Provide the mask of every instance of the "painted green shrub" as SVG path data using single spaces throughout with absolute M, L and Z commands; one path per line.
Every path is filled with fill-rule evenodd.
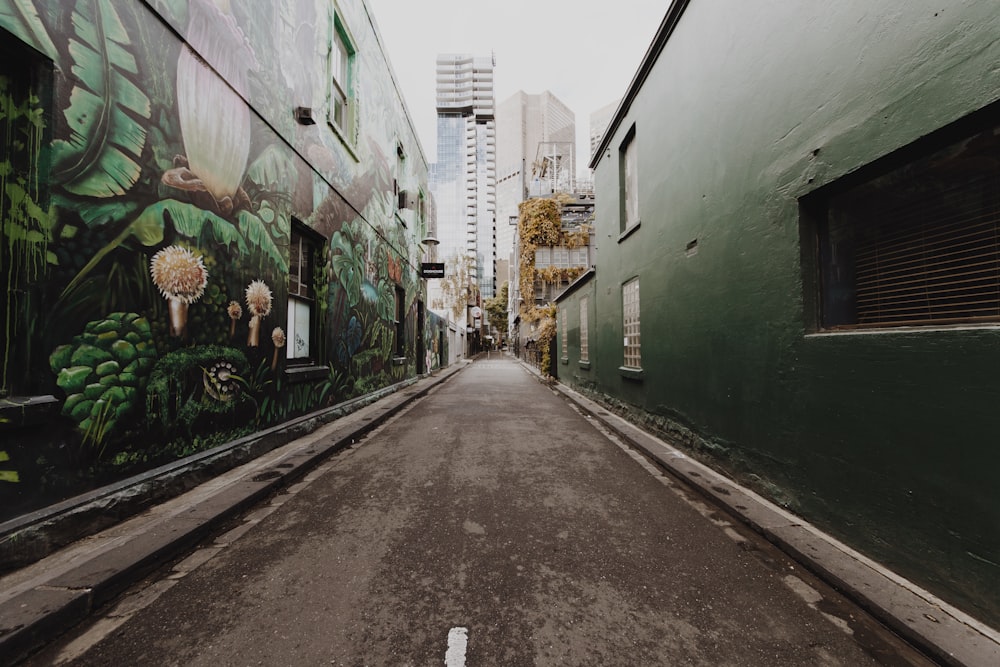
M 58 375 L 56 383 L 67 394 L 61 413 L 73 420 L 81 432 L 84 444 L 102 449 L 108 438 L 114 435 L 119 424 L 141 401 L 147 378 L 155 362 L 156 352 L 147 321 L 136 313 L 112 313 L 106 319 L 88 323 L 83 333 L 75 337 L 72 343 L 55 348 L 50 358 L 51 369 Z

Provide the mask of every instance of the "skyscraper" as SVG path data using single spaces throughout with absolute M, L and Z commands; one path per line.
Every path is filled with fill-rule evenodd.
M 476 286 L 484 299 L 495 295 L 496 227 L 495 215 L 496 157 L 493 80 L 494 61 L 492 56 L 480 57 L 464 54 L 438 56 L 436 65 L 437 109 L 437 163 L 432 165 L 430 183 L 437 204 L 437 232 L 440 240 L 439 258 L 449 264 L 463 257 L 469 258 L 469 282 Z M 431 292 L 432 308 L 441 297 Z

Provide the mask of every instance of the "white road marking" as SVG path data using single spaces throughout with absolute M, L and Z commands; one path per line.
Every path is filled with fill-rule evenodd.
M 445 663 L 446 667 L 464 667 L 466 663 L 465 661 L 468 638 L 468 632 L 467 628 L 461 627 L 455 627 L 450 630 L 448 636 L 448 648 L 445 657 Z

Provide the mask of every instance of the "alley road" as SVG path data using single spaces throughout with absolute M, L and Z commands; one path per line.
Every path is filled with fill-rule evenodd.
M 238 665 L 458 666 L 827 665 L 925 664 L 923 658 L 773 549 L 602 433 L 591 421 L 511 359 L 495 357 L 475 363 L 288 490 L 180 562 L 135 587 L 107 612 L 33 659 L 28 664 L 233 666 Z

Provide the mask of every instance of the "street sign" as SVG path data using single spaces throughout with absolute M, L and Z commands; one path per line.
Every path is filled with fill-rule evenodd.
M 421 276 L 424 278 L 443 278 L 445 274 L 445 267 L 444 263 L 439 263 L 423 262 L 421 265 Z

